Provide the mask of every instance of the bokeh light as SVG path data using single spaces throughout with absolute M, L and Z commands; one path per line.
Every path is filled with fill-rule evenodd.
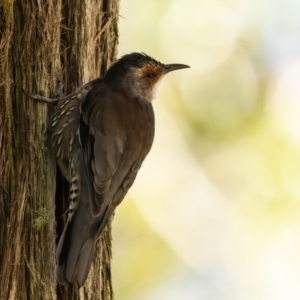
M 116 299 L 129 300 L 177 299 L 194 300 L 300 300 L 300 117 L 300 91 L 299 87 L 300 67 L 300 3 L 295 1 L 263 0 L 177 0 L 155 1 L 122 0 L 120 14 L 120 55 L 141 50 L 165 63 L 182 63 L 190 65 L 191 69 L 180 70 L 168 75 L 154 105 L 156 117 L 156 133 L 154 145 L 125 201 L 118 207 L 113 224 L 113 274 Z

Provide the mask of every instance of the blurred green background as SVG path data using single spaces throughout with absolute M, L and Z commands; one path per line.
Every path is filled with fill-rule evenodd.
M 118 207 L 113 224 L 113 274 L 116 299 L 125 300 L 236 300 L 300 300 L 300 17 L 300 1 L 256 0 L 122 0 L 120 14 L 120 56 L 131 52 L 142 51 L 165 63 L 181 63 L 190 65 L 191 69 L 180 70 L 168 75 L 154 104 L 156 116 L 156 133 L 154 145 L 125 201 Z

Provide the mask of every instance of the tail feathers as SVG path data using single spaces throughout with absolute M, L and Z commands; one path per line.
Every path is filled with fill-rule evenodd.
M 73 282 L 77 281 L 79 286 L 83 285 L 88 275 L 91 264 L 93 260 L 95 250 L 96 240 L 94 240 L 90 238 L 83 245 L 74 271 L 75 279 L 73 276 L 72 280 Z
M 107 224 L 113 211 L 113 206 L 108 206 L 104 212 L 104 213 L 97 217 L 93 217 L 88 206 L 81 205 L 77 210 L 73 217 L 69 220 L 60 239 L 57 249 L 57 277 L 60 284 L 72 283 L 77 288 L 81 287 L 84 283 L 86 279 L 93 260 L 97 239 Z
M 57 277 L 60 284 L 64 284 L 71 283 L 77 288 L 81 287 L 84 283 L 87 277 L 94 255 L 97 236 L 91 237 L 93 236 L 88 237 L 77 234 L 73 237 L 72 226 L 72 222 L 67 224 L 65 229 L 58 245 L 57 252 L 57 259 L 58 263 L 57 270 Z

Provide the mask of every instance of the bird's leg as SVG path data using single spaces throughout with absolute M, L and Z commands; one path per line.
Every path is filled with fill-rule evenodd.
M 57 104 L 64 96 L 63 89 L 64 85 L 63 85 L 62 81 L 58 80 L 56 82 L 55 94 L 55 98 L 51 99 L 51 98 L 44 97 L 38 94 L 34 95 L 29 94 L 28 92 L 23 89 L 22 89 L 24 94 L 33 99 L 38 101 L 47 103 L 53 105 L 57 105 Z

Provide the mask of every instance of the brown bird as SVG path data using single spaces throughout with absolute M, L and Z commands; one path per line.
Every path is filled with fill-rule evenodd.
M 154 134 L 154 115 L 152 104 L 159 84 L 164 76 L 171 71 L 190 67 L 182 64 L 164 64 L 142 53 L 133 53 L 122 57 L 110 67 L 104 76 L 88 83 L 73 93 L 60 100 L 57 105 L 57 110 L 52 119 L 53 135 L 52 139 L 57 151 L 57 160 L 63 174 L 70 183 L 70 199 L 67 224 L 60 239 L 57 250 L 57 273 L 59 284 L 71 283 L 76 287 L 82 286 L 86 280 L 93 258 L 97 239 L 109 221 L 116 207 L 121 202 L 132 185 L 141 166 L 152 145 Z

